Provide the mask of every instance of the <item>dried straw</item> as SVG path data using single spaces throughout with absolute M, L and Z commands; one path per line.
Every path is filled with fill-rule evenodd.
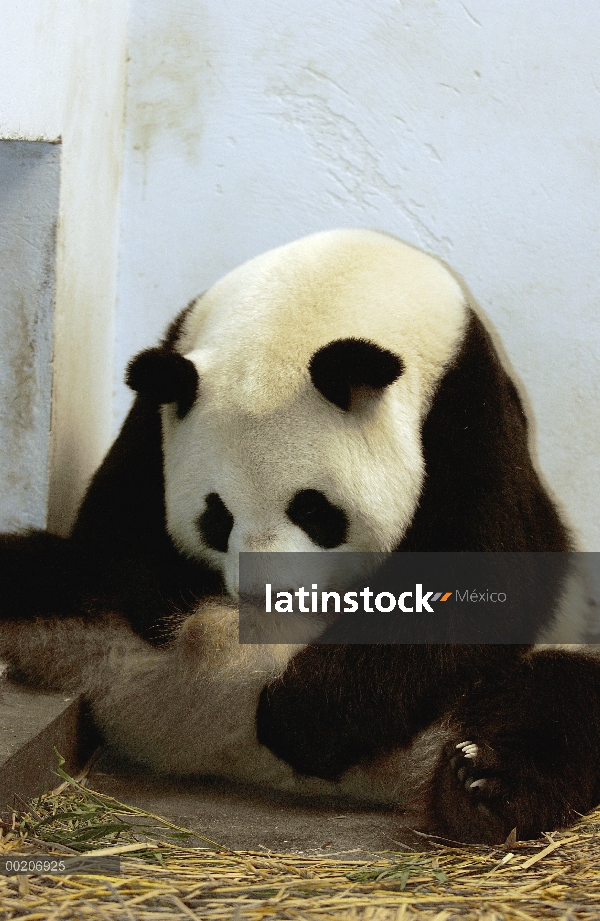
M 600 809 L 573 828 L 534 842 L 509 842 L 506 846 L 452 848 L 430 842 L 431 849 L 423 853 L 384 853 L 369 862 L 249 851 L 232 852 L 206 840 L 197 846 L 198 836 L 163 819 L 87 789 L 84 780 L 70 778 L 59 768 L 64 783 L 58 790 L 38 798 L 3 828 L 0 854 L 120 853 L 122 876 L 84 875 L 58 876 L 30 875 L 0 877 L 0 918 L 24 921 L 113 921 L 261 921 L 274 918 L 286 921 L 451 921 L 456 918 L 483 921 L 528 921 L 534 919 L 597 921 L 600 917 Z

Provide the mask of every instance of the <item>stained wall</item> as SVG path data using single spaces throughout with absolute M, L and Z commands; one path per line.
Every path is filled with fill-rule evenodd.
M 68 532 L 84 489 L 110 443 L 112 419 L 112 379 L 125 89 L 127 0 L 87 2 L 80 0 L 22 0 L 2 5 L 0 36 L 0 139 L 61 142 L 60 189 L 55 208 L 56 239 L 51 430 L 44 433 L 46 444 L 38 447 L 49 454 L 49 490 L 47 519 L 52 531 Z M 7 202 L 1 199 L 0 212 Z

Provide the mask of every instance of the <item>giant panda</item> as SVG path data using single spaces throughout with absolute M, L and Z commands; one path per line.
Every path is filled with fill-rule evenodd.
M 583 640 L 587 622 L 585 590 L 576 573 L 554 581 L 532 619 L 539 644 L 469 644 L 336 643 L 336 624 L 302 617 L 297 643 L 240 645 L 238 639 L 239 552 L 569 551 L 573 541 L 533 466 L 521 398 L 463 284 L 441 261 L 383 232 L 347 229 L 315 234 L 246 262 L 189 305 L 174 321 L 162 342 L 131 360 L 126 380 L 137 396 L 121 432 L 90 485 L 69 539 L 40 532 L 3 536 L 0 545 L 0 652 L 20 679 L 62 690 L 83 690 L 106 740 L 159 773 L 220 776 L 310 796 L 338 796 L 396 807 L 412 827 L 459 842 L 501 842 L 514 827 L 523 839 L 567 824 L 600 801 L 600 663 L 590 650 L 566 650 L 552 645 Z

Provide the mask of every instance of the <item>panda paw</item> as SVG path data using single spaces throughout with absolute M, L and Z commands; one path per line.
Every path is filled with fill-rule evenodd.
M 459 784 L 463 785 L 465 792 L 473 797 L 477 798 L 479 806 L 485 807 L 485 800 L 489 800 L 501 794 L 501 779 L 495 771 L 499 771 L 499 763 L 492 748 L 469 741 L 464 741 L 455 745 L 454 750 L 450 749 L 450 764 Z
M 438 767 L 433 800 L 433 814 L 436 833 L 462 843 L 500 843 L 505 840 L 507 833 L 504 813 L 509 799 L 507 784 L 498 756 L 492 747 L 480 741 L 465 740 L 458 743 L 451 742 L 445 747 Z

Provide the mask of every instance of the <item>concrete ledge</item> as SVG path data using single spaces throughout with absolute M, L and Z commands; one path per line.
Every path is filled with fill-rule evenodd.
M 14 806 L 21 808 L 23 804 L 14 797 L 27 801 L 58 785 L 60 781 L 55 772 L 57 765 L 55 747 L 66 760 L 65 768 L 71 775 L 81 768 L 96 746 L 98 740 L 81 698 L 38 691 L 3 680 L 0 684 L 0 817 L 9 817 Z

